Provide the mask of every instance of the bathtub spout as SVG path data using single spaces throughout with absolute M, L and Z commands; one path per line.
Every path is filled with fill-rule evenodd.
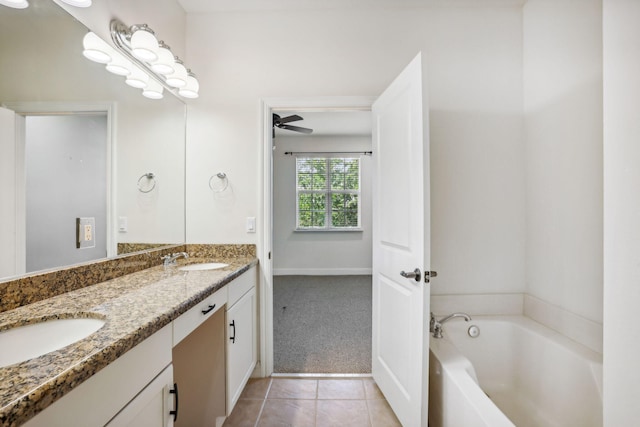
M 434 338 L 442 338 L 442 324 L 454 318 L 458 317 L 462 317 L 467 322 L 473 319 L 467 314 L 459 312 L 458 313 L 454 313 L 443 318 L 439 320 L 436 319 L 432 312 L 431 314 L 430 325 L 430 331 L 433 335 Z

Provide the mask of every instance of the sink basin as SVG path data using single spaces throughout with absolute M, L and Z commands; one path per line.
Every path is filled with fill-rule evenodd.
M 182 271 L 194 271 L 213 270 L 223 268 L 228 266 L 228 264 L 222 263 L 218 263 L 212 262 L 214 263 L 203 263 L 186 265 L 178 268 Z
M 40 356 L 67 346 L 88 336 L 100 329 L 105 323 L 103 319 L 89 318 L 67 318 L 47 320 L 37 323 L 14 327 L 0 332 L 0 368 Z

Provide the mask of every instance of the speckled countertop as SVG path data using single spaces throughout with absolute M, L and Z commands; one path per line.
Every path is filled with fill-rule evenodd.
M 105 319 L 105 325 L 94 334 L 71 345 L 37 358 L 5 367 L 0 369 L 0 426 L 19 426 L 129 350 L 247 270 L 258 263 L 256 256 L 234 256 L 229 258 L 191 258 L 179 261 L 178 266 L 169 267 L 159 266 L 150 268 L 0 313 L 0 330 L 27 323 L 32 323 L 51 318 L 94 317 Z M 180 265 L 212 261 L 229 263 L 224 269 L 186 272 L 178 269 Z

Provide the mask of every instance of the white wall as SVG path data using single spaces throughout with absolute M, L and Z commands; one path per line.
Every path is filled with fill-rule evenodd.
M 288 136 L 276 138 L 273 162 L 273 197 L 274 201 L 273 214 L 273 256 L 274 274 L 371 274 L 372 254 L 371 215 L 371 157 L 361 155 L 361 219 L 362 231 L 355 232 L 295 232 L 296 220 L 296 156 L 284 155 L 288 151 L 371 151 L 371 136 L 357 137 L 316 136 Z
M 26 252 L 26 273 L 103 258 L 107 256 L 107 180 L 107 114 L 91 115 L 59 115 L 26 117 L 25 125 Z M 76 220 L 80 217 L 91 217 L 95 218 L 94 247 L 78 249 L 76 245 Z
M 636 368 L 640 353 L 640 324 L 636 319 L 640 305 L 640 197 L 638 197 L 640 185 L 640 49 L 640 2 L 625 0 L 604 0 L 603 5 L 604 82 L 604 310 L 604 426 L 636 425 L 640 417 L 640 406 L 638 402 L 638 385 L 640 381 L 640 371 Z
M 524 184 L 521 110 L 522 106 L 521 5 L 479 7 L 461 5 L 404 9 L 351 9 L 197 14 L 187 16 L 187 60 L 197 71 L 201 84 L 201 97 L 189 105 L 187 169 L 187 241 L 213 243 L 258 243 L 259 236 L 244 232 L 245 216 L 261 216 L 261 127 L 258 102 L 262 98 L 338 95 L 377 96 L 421 49 L 428 58 L 428 84 L 431 111 L 432 229 L 432 267 L 441 274 L 432 287 L 434 293 L 523 292 L 524 286 Z M 229 176 L 231 191 L 223 202 L 215 199 L 206 185 L 211 174 L 222 170 Z
M 602 161 L 602 6 L 601 0 L 570 1 L 529 0 L 523 8 L 524 104 L 526 150 L 526 208 L 527 228 L 526 241 L 527 279 L 526 292 L 539 299 L 589 320 L 602 323 L 602 202 L 603 198 Z

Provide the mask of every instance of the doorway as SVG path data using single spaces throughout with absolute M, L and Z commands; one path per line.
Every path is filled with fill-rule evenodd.
M 285 314 L 290 323 L 299 326 L 305 322 L 296 318 L 291 301 L 301 301 L 298 309 L 304 313 L 303 301 L 310 302 L 300 291 L 305 287 L 318 291 L 326 290 L 319 283 L 352 283 L 351 287 L 370 288 L 371 260 L 370 234 L 361 230 L 344 232 L 328 231 L 296 231 L 296 159 L 354 156 L 361 159 L 365 175 L 369 173 L 371 138 L 370 110 L 373 97 L 337 97 L 309 99 L 270 99 L 263 102 L 265 149 L 273 155 L 264 155 L 265 209 L 265 232 L 260 246 L 263 252 L 262 259 L 268 261 L 263 264 L 262 309 L 263 340 L 261 346 L 263 375 L 267 376 L 282 370 L 281 366 L 275 369 L 275 331 Z M 304 118 L 291 125 L 313 129 L 311 136 L 291 132 L 288 136 L 278 129 L 272 134 L 273 113 L 283 117 L 298 115 Z M 349 115 L 365 117 L 365 135 L 360 132 L 359 141 L 355 142 L 356 136 L 345 131 L 337 131 L 341 121 L 349 121 Z M 314 373 L 332 373 L 323 368 L 314 368 L 315 356 L 303 353 L 303 358 Z M 369 195 L 365 195 L 362 211 L 365 222 L 369 221 L 371 212 Z M 281 285 L 289 299 L 284 304 L 273 299 L 277 292 L 275 286 Z M 368 321 L 366 338 L 370 339 L 371 301 L 363 317 Z M 370 340 L 363 345 L 369 349 L 368 365 L 353 372 L 370 372 Z M 323 335 L 337 337 L 335 327 L 327 326 Z M 334 124 L 334 130 L 323 130 L 324 122 Z M 331 298 L 317 294 L 313 298 L 326 302 Z M 327 311 L 326 316 L 337 318 Z M 349 261 L 348 255 L 358 259 Z M 307 322 L 316 323 L 308 318 Z M 350 139 L 351 144 L 344 145 Z
M 371 369 L 371 153 L 371 113 L 367 111 L 340 110 L 336 111 L 292 111 L 274 110 L 273 155 L 273 216 L 274 372 L 281 374 L 371 374 Z

